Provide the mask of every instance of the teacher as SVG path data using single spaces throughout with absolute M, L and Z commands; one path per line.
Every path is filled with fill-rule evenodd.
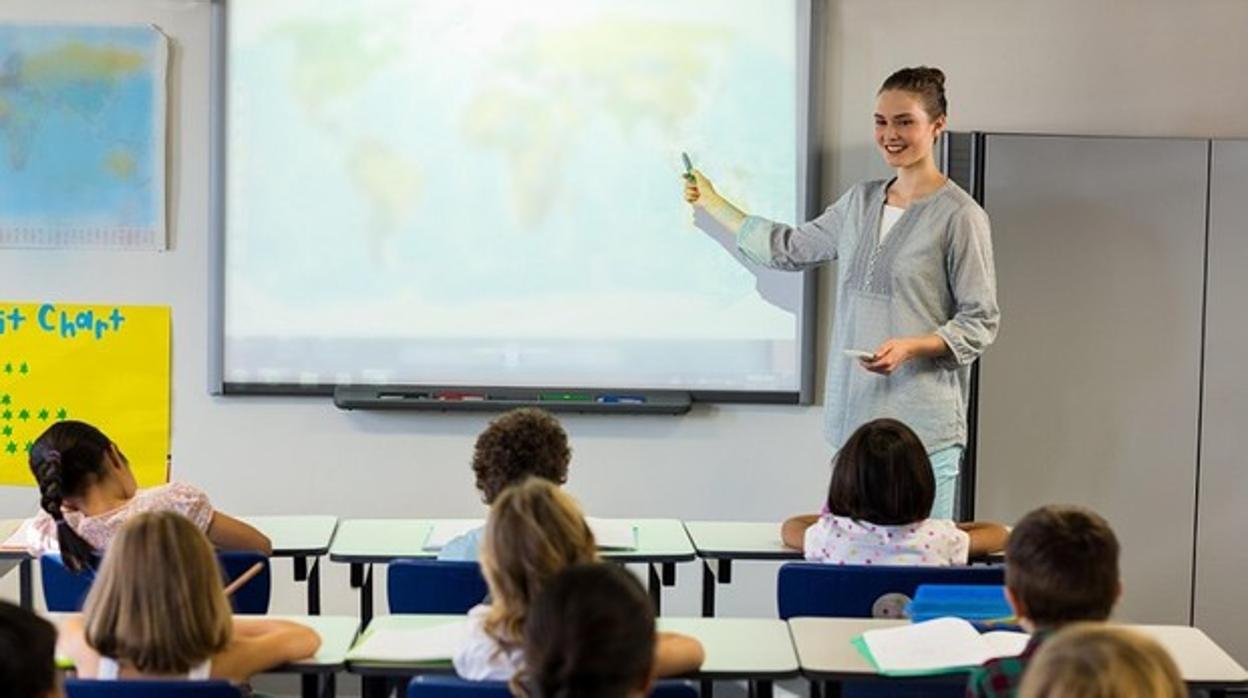
M 931 518 L 952 518 L 959 466 L 967 441 L 967 415 L 971 364 L 995 339 L 999 321 L 989 219 L 970 195 L 938 171 L 932 149 L 945 127 L 947 107 L 942 71 L 930 67 L 901 69 L 888 78 L 877 93 L 874 136 L 881 157 L 896 173 L 892 179 L 858 183 L 816 219 L 794 227 L 747 214 L 721 196 L 706 177 L 696 170 L 685 186 L 685 199 L 735 233 L 739 250 L 753 262 L 779 269 L 805 270 L 830 260 L 838 260 L 835 313 L 827 363 L 825 434 L 835 449 L 862 423 L 885 416 L 904 421 L 919 435 L 930 455 L 937 487 Z

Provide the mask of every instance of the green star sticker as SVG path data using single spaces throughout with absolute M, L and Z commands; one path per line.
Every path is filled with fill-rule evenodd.
M 62 407 L 56 413 L 56 419 L 62 421 L 68 418 L 68 413 L 66 409 Z
M 4 367 L 4 372 L 10 375 L 13 371 L 13 367 L 12 363 L 6 363 Z
M 7 405 L 11 404 L 11 396 L 8 394 L 4 394 L 0 399 L 0 404 Z
M 47 421 L 50 416 L 49 410 L 43 407 L 38 413 L 38 419 L 42 421 Z
M 25 362 L 21 362 L 19 369 L 19 373 L 24 374 L 29 373 L 29 365 Z
M 27 441 L 24 446 L 25 453 L 29 454 L 33 448 L 33 442 Z
M 0 431 L 0 435 L 7 437 L 11 436 L 13 432 L 13 429 L 11 425 L 5 425 Z
M 18 412 L 18 419 L 24 421 L 28 420 L 30 418 L 30 414 L 28 410 L 23 409 Z
M 0 413 L 0 417 L 4 420 L 11 420 L 12 416 L 12 411 L 7 409 L 2 413 Z
M 17 445 L 15 442 L 9 441 L 5 449 L 7 453 L 12 454 L 16 454 L 17 450 Z

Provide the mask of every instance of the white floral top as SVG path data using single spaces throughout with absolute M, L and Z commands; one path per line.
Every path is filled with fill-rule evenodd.
M 878 525 L 826 513 L 805 532 L 804 551 L 806 560 L 837 564 L 866 565 L 909 565 L 946 566 L 968 564 L 970 538 L 968 533 L 957 528 L 952 520 L 930 519 L 910 524 L 889 526 Z
M 177 482 L 152 488 L 141 489 L 125 504 L 118 508 L 95 516 L 86 516 L 78 512 L 65 511 L 65 520 L 73 530 L 95 549 L 103 551 L 124 523 L 137 514 L 150 511 L 175 511 L 187 517 L 202 531 L 207 531 L 215 513 L 206 493 L 191 485 Z M 36 517 L 28 521 L 17 535 L 24 535 L 25 546 L 33 556 L 51 552 L 59 552 L 56 524 L 49 514 L 41 510 Z

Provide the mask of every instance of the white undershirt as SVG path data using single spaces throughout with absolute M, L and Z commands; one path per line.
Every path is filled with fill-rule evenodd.
M 886 204 L 885 204 L 880 224 L 879 238 L 879 242 L 883 243 L 886 236 L 904 213 L 906 209 Z

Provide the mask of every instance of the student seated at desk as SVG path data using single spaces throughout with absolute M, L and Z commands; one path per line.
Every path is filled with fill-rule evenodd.
M 975 522 L 965 523 L 929 518 L 935 497 L 935 479 L 926 448 L 912 430 L 897 420 L 879 419 L 863 425 L 850 436 L 835 457 L 826 502 L 822 514 L 797 516 L 783 522 L 782 539 L 787 546 L 804 551 L 807 560 L 840 564 L 867 565 L 919 565 L 942 566 L 967 564 L 969 559 L 1002 551 L 1009 532 L 1000 524 Z
M 531 476 L 526 480 L 503 491 L 492 507 L 486 524 L 481 553 L 481 565 L 490 593 L 490 603 L 476 606 L 468 614 L 469 627 L 464 640 L 453 657 L 454 668 L 461 677 L 470 680 L 509 680 L 524 667 L 523 631 L 531 603 L 549 581 L 570 566 L 598 561 L 594 537 L 575 501 L 553 483 Z M 661 677 L 695 671 L 702 659 L 683 650 L 686 644 L 660 642 L 655 657 L 655 673 Z M 683 642 L 697 644 L 695 639 L 685 638 Z
M 572 566 L 550 581 L 534 601 L 525 624 L 524 647 L 527 668 L 512 681 L 513 693 L 534 698 L 560 698 L 567 695 L 582 698 L 641 698 L 649 694 L 659 656 L 680 657 L 679 663 L 697 667 L 704 659 L 704 650 L 696 640 L 672 633 L 656 633 L 653 605 L 637 579 L 621 566 L 599 563 Z
M 1143 698 L 1186 698 L 1188 692 L 1174 661 L 1157 642 L 1136 632 L 1097 623 L 1078 623 L 1063 629 L 1047 642 L 1035 657 L 1023 680 L 1019 693 L 1022 698 L 1116 698 L 1124 696 Z
M 477 487 L 485 504 L 491 505 L 505 488 L 532 476 L 539 477 L 561 486 L 566 482 L 571 455 L 566 432 L 556 418 L 546 411 L 535 408 L 519 408 L 507 412 L 492 421 L 476 440 L 472 462 Z M 484 528 L 478 528 L 450 540 L 439 553 L 439 560 L 477 560 Z
M 12 604 L 0 600 L 0 695 L 12 698 L 60 698 L 63 694 L 55 664 L 56 630 L 50 623 L 28 611 Z
M 1119 573 L 1119 544 L 1113 531 L 1103 518 L 1091 511 L 1077 507 L 1046 506 L 1027 513 L 1012 530 L 1006 552 L 1006 597 L 1023 627 L 1033 635 L 1020 656 L 990 660 L 970 675 L 967 697 L 996 696 L 1015 696 L 1033 658 L 1052 633 L 1070 623 L 1082 621 L 1103 621 L 1108 619 L 1121 593 Z
M 110 545 L 81 614 L 64 620 L 59 645 L 62 655 L 72 659 L 79 677 L 107 680 L 136 678 L 189 679 L 223 679 L 243 685 L 256 673 L 313 655 L 321 645 L 318 633 L 304 626 L 286 621 L 234 618 L 224 592 L 215 554 L 207 538 L 190 519 L 173 512 L 148 512 L 131 517 Z
M 88 566 L 96 553 L 104 550 L 121 526 L 134 515 L 148 511 L 175 511 L 190 519 L 219 549 L 256 551 L 271 554 L 271 543 L 267 537 L 249 525 L 215 510 L 204 493 L 193 486 L 175 482 L 147 489 L 138 489 L 128 461 L 116 444 L 92 425 L 75 421 L 61 421 L 47 428 L 32 445 L 28 462 L 40 489 L 40 513 L 15 534 L 34 556 L 59 551 L 67 567 L 76 571 Z

